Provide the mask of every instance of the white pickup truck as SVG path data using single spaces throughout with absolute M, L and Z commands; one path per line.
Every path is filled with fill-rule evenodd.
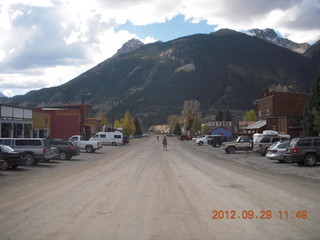
M 77 145 L 79 149 L 84 150 L 89 153 L 92 153 L 102 148 L 102 143 L 98 141 L 87 141 L 82 139 L 84 138 L 80 135 L 75 135 L 71 137 L 70 136 L 69 141 L 73 141 Z

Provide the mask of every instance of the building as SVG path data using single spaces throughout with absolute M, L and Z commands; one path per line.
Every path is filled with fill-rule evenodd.
M 28 138 L 32 137 L 32 127 L 33 129 L 32 120 L 32 110 L 27 108 L 18 107 L 0 104 L 0 137 L 3 138 L 7 138 L 11 137 L 18 138 Z
M 51 122 L 51 118 L 49 113 L 33 112 L 33 137 L 36 138 L 46 138 L 50 136 Z
M 233 125 L 232 121 L 212 121 L 205 124 L 210 128 L 210 133 L 213 135 L 222 135 L 228 138 L 228 139 L 232 139 L 234 134 L 233 133 Z
M 266 120 L 266 130 L 274 130 L 280 133 L 286 133 L 294 137 L 299 137 L 302 133 L 301 120 L 303 116 L 303 109 L 306 105 L 309 98 L 308 94 L 302 93 L 280 92 L 275 92 L 269 89 L 265 89 L 262 93 L 256 100 L 256 105 L 258 112 L 258 120 Z
M 91 127 L 85 125 L 85 119 L 89 114 L 91 110 L 91 106 L 87 105 L 69 105 L 67 106 L 58 106 L 50 107 L 34 108 L 33 111 L 35 113 L 42 113 L 50 115 L 50 124 L 47 137 L 56 138 L 67 139 L 73 135 L 83 135 L 87 140 L 91 135 Z

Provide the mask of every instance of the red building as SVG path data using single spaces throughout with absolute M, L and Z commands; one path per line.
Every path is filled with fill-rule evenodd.
M 303 114 L 303 109 L 306 105 L 308 101 L 309 96 L 307 94 L 303 93 L 279 92 L 275 92 L 269 89 L 265 89 L 262 93 L 256 100 L 256 104 L 258 112 L 258 120 L 266 120 L 266 130 L 274 130 L 280 133 L 286 133 L 294 137 L 299 137 L 302 133 L 301 121 Z
M 45 113 L 50 114 L 50 119 L 51 123 L 50 128 L 50 133 L 49 138 L 56 138 L 67 139 L 73 135 L 84 135 L 86 139 L 91 136 L 90 127 L 85 126 L 84 120 L 89 114 L 91 110 L 91 106 L 87 105 L 70 105 L 68 106 L 59 106 L 51 107 L 33 108 L 33 112 Z

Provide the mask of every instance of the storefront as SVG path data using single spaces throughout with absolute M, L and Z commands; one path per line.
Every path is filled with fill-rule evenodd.
M 5 105 L 0 105 L 0 126 L 1 124 L 0 133 L 0 137 L 3 138 L 15 137 L 16 138 L 31 138 L 32 136 L 32 127 L 33 129 L 32 122 L 32 110 L 30 109 L 24 108 Z

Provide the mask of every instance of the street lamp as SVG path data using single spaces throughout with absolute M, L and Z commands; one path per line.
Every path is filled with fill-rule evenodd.
M 81 92 L 81 120 L 80 129 L 82 132 L 83 133 L 79 133 L 84 137 L 85 137 L 85 132 L 84 117 L 84 96 L 87 96 L 92 94 L 89 92 L 85 92 L 83 89 Z

